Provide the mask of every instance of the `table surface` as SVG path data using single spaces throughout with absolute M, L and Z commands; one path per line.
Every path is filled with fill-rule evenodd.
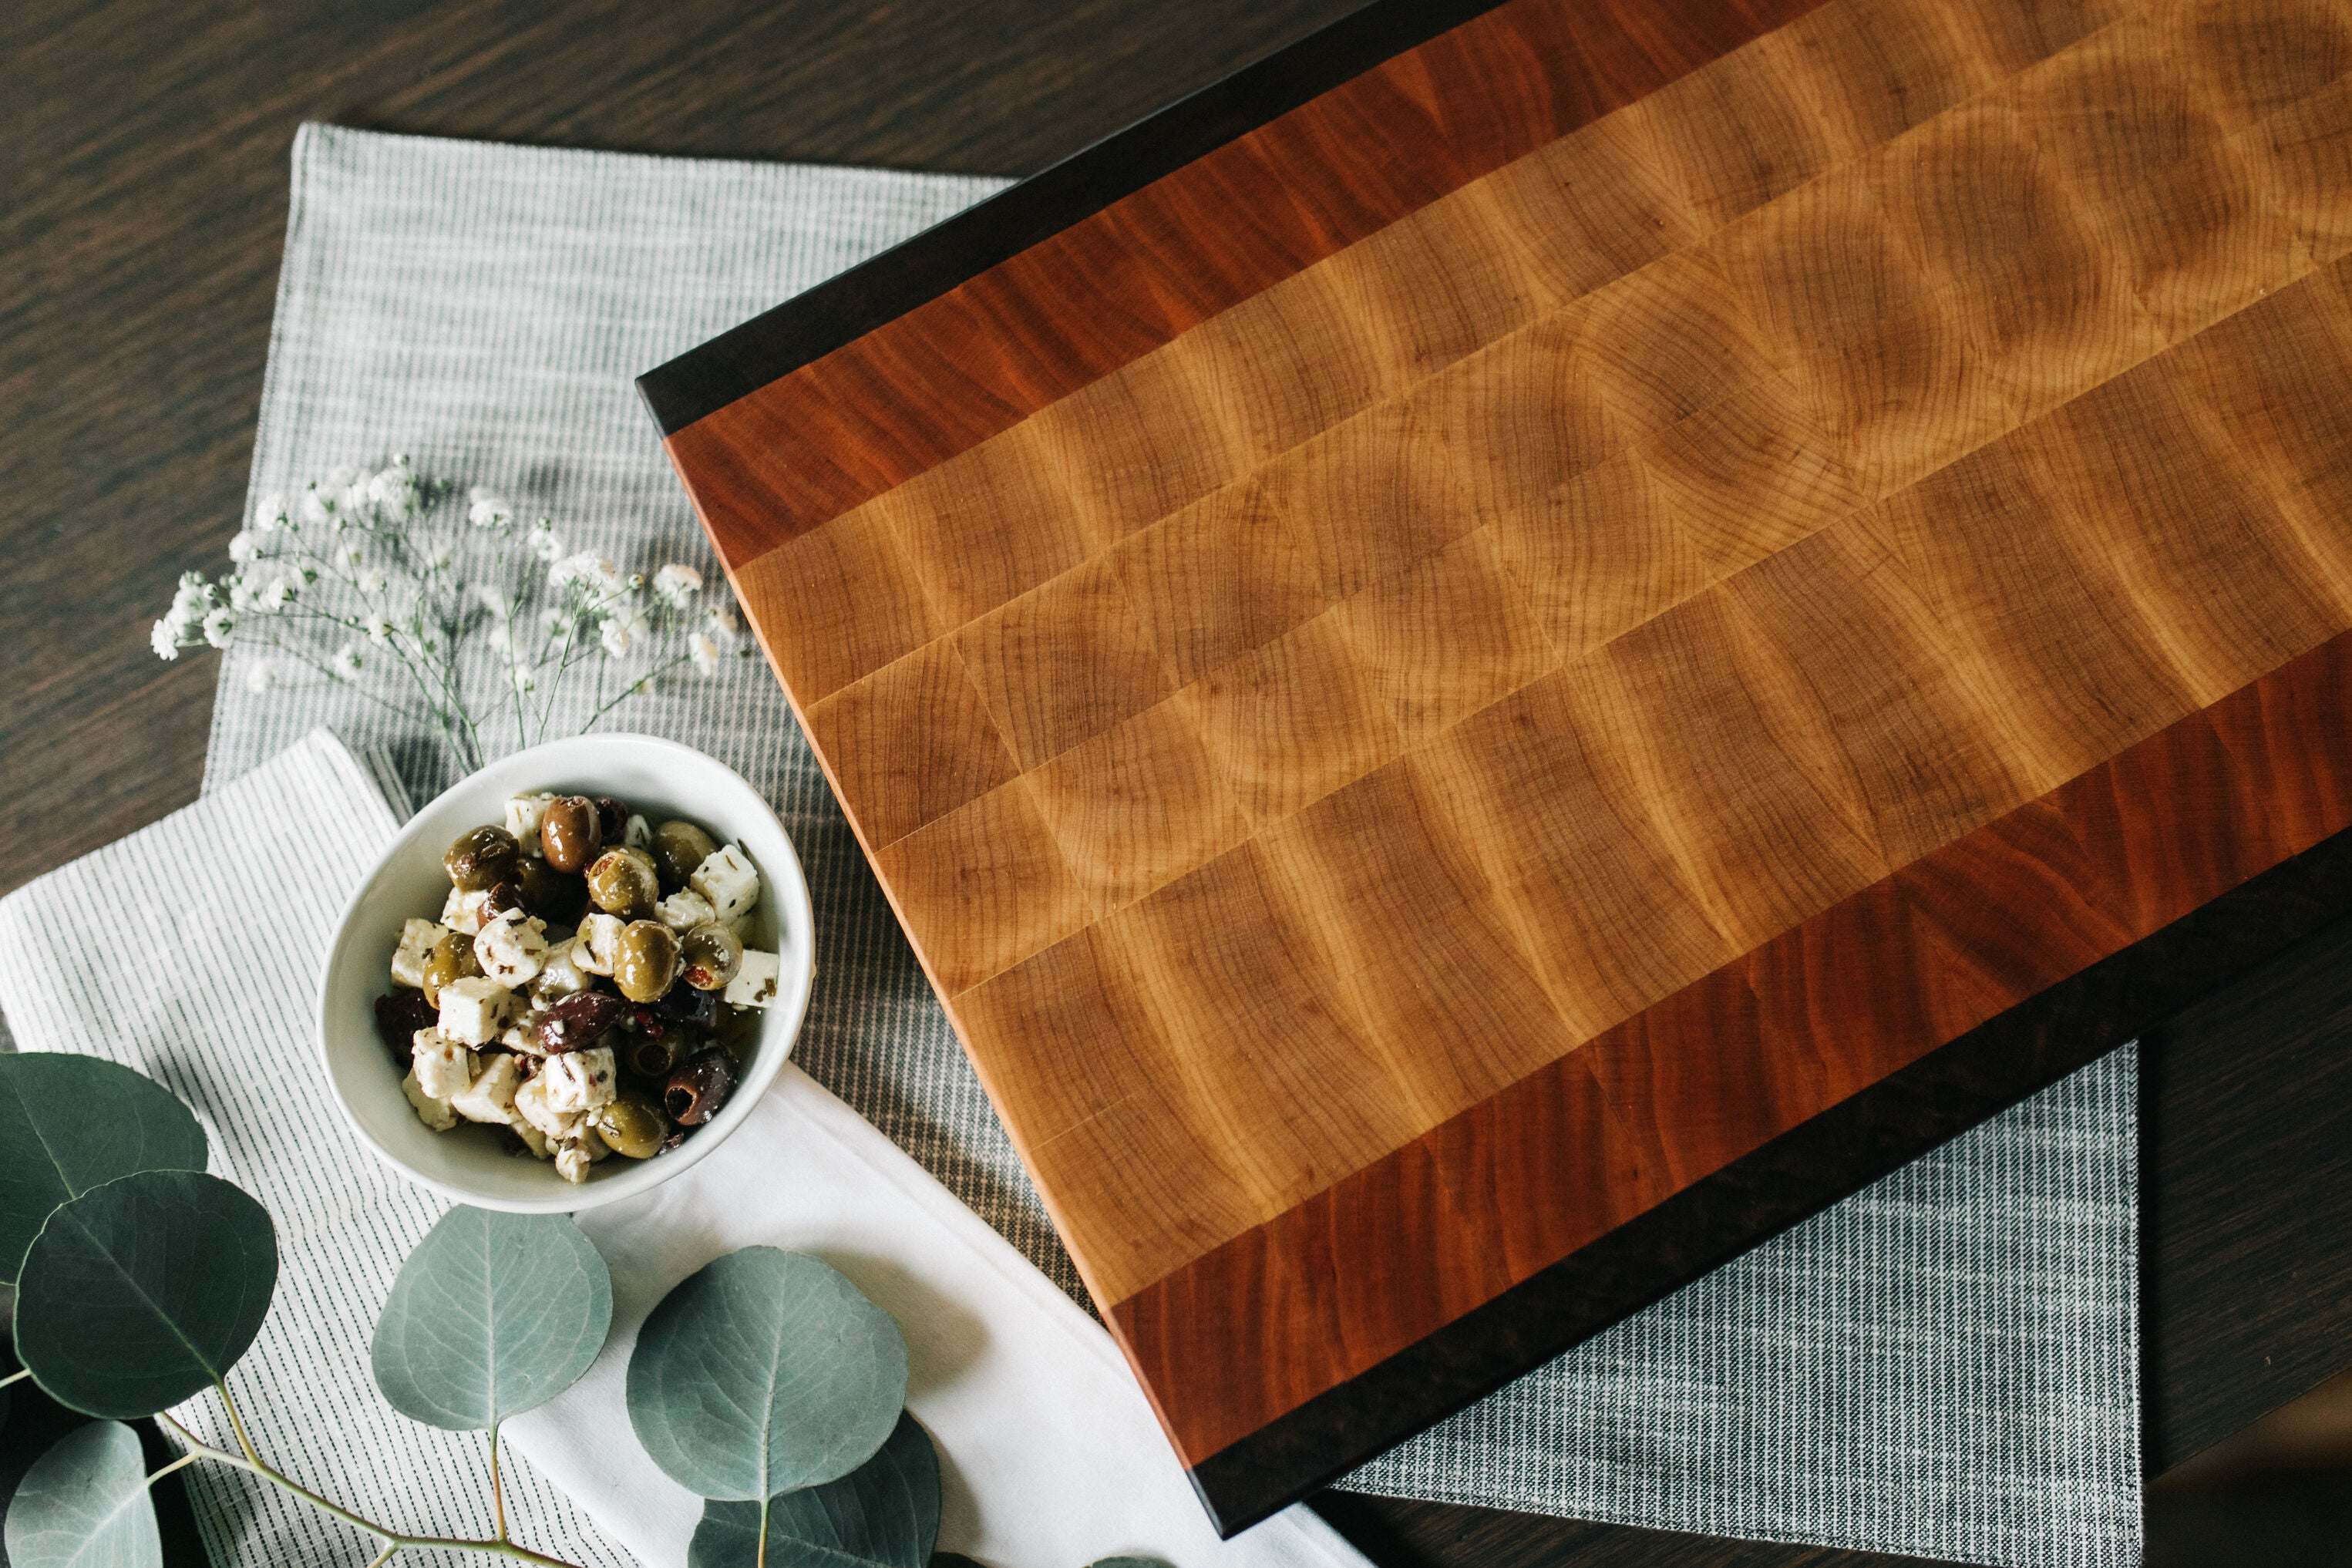
M 0 430 L 0 529 L 11 575 L 0 600 L 0 646 L 11 649 L 16 695 L 0 717 L 0 891 L 185 805 L 200 780 L 215 670 L 209 656 L 154 660 L 145 633 L 185 567 L 215 567 L 240 513 L 282 240 L 290 137 L 306 118 L 390 131 L 649 152 L 1004 174 L 1027 174 L 1346 12 L 1351 0 L 676 0 L 656 9 L 592 0 L 557 9 L 521 0 L 200 3 L 185 0 L 32 0 L 0 12 L 0 56 L 12 68 L 0 116 L 0 372 L 12 415 Z M 2324 1072 L 2352 1036 L 2352 920 L 2326 929 L 2180 1016 L 2147 1045 L 2143 1136 L 2146 1456 L 2157 1475 L 2352 1363 L 2352 1101 Z M 1895 1558 L 1727 1542 L 1424 1503 L 1331 1495 L 1317 1504 L 1381 1564 L 1810 1565 L 1853 1568 Z

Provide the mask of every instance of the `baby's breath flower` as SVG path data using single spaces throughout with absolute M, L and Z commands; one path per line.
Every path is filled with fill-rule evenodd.
M 519 664 L 512 668 L 513 684 L 518 692 L 528 694 L 535 691 L 538 683 L 535 673 L 528 668 Z
M 306 489 L 300 502 L 300 514 L 302 522 L 311 525 L 325 525 L 333 519 L 333 505 L 331 498 L 322 492 L 318 485 L 313 484 Z
M 705 614 L 706 628 L 709 635 L 726 644 L 730 645 L 740 637 L 740 624 L 731 610 L 723 605 L 713 605 Z
M 688 640 L 691 660 L 698 673 L 705 679 L 712 679 L 717 675 L 720 650 L 718 644 L 708 635 L 698 632 L 690 635 Z
M 339 679 L 348 679 L 359 674 L 364 667 L 364 654 L 357 643 L 350 643 L 338 649 L 330 661 L 331 669 Z
M 228 552 L 232 561 L 240 565 L 248 564 L 261 553 L 264 542 L 258 533 L 250 530 L 238 531 L 229 542 Z
M 599 635 L 601 645 L 606 656 L 616 658 L 625 656 L 630 648 L 632 638 L 630 627 L 621 619 L 616 617 L 604 621 Z
M 477 486 L 470 490 L 467 520 L 475 528 L 504 530 L 513 522 L 513 509 L 504 499 L 485 488 Z
M 435 542 L 423 552 L 422 563 L 427 574 L 437 574 L 448 570 L 454 563 L 454 550 L 446 542 Z
M 293 601 L 299 587 L 294 579 L 284 574 L 272 578 L 255 596 L 255 607 L 265 613 L 277 613 Z
M 253 608 L 255 598 L 253 590 L 241 575 L 233 575 L 223 580 L 227 589 L 227 598 L 229 605 L 232 609 L 241 612 Z
M 256 693 L 266 692 L 279 684 L 281 672 L 277 661 L 260 658 L 247 668 L 245 679 L 247 689 Z
M 348 540 L 335 550 L 334 557 L 338 564 L 347 570 L 356 569 L 365 557 L 365 546 L 359 540 Z
M 368 617 L 362 624 L 364 630 L 371 640 L 379 644 L 390 644 L 394 629 L 394 623 L 380 613 Z
M 497 620 L 503 622 L 511 615 L 512 600 L 504 588 L 494 583 L 478 582 L 470 585 L 470 592 L 478 603 Z
M 230 645 L 236 623 L 235 615 L 226 606 L 213 609 L 204 618 L 201 624 L 202 635 L 206 643 L 216 648 L 226 648 Z
M 354 465 L 343 464 L 330 469 L 325 480 L 326 486 L 338 490 L 347 489 L 360 479 L 362 470 Z
M 559 590 L 591 577 L 597 560 L 592 553 L 581 552 L 562 555 L 554 560 L 550 566 L 547 579 L 549 587 Z
M 527 545 L 534 556 L 544 562 L 554 562 L 564 554 L 563 542 L 551 529 L 547 519 L 541 518 L 532 527 L 526 537 Z
M 493 650 L 503 656 L 512 657 L 514 650 L 514 645 L 509 623 L 500 619 L 491 626 L 488 634 L 487 640 Z
M 177 660 L 179 653 L 179 626 L 171 619 L 167 617 L 155 621 L 151 632 L 151 647 L 159 658 L 168 661 Z
M 252 526 L 255 531 L 264 533 L 274 531 L 287 525 L 289 520 L 288 505 L 283 496 L 275 492 L 263 496 L 257 506 Z
M 390 519 L 404 517 L 416 510 L 421 498 L 406 454 L 396 454 L 391 465 L 365 479 L 365 493 L 367 501 L 380 517 Z
M 372 596 L 383 594 L 389 585 L 389 575 L 382 567 L 371 567 L 359 571 L 354 581 L 360 591 Z
M 661 567 L 654 576 L 652 585 L 656 595 L 673 607 L 683 608 L 689 598 L 701 588 L 703 580 L 700 573 L 691 566 L 674 563 Z
M 167 617 L 180 629 L 194 626 L 215 603 L 215 591 L 201 574 L 193 572 L 182 574 Z

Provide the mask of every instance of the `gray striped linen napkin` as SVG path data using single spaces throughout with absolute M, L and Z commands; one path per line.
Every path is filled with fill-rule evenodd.
M 2110 1058 L 1517 1383 L 1346 1479 L 1348 1488 L 1684 1530 L 2049 1568 L 2113 1568 L 2137 1561 L 2136 1065 L 2128 1050 Z M 488 485 L 629 568 L 709 559 L 631 384 L 633 375 L 1001 187 L 992 180 L 494 146 L 309 126 L 297 140 L 289 231 L 254 462 L 253 495 L 295 491 L 332 467 L 409 451 L 422 470 Z M 807 867 L 819 921 L 818 989 L 795 1060 L 909 1152 L 1075 1297 L 1078 1282 L 771 676 L 746 660 L 712 683 L 660 687 L 623 711 L 622 723 L 694 744 L 746 773 L 777 806 Z M 320 723 L 393 751 L 421 792 L 446 784 L 434 746 L 343 689 L 248 690 L 249 656 L 232 652 L 216 699 L 206 788 L 220 788 Z
M 197 805 L 0 900 L 0 994 L 25 1049 L 89 1051 L 152 1074 L 193 1105 L 205 1127 L 215 1166 L 271 1211 L 281 1253 L 277 1293 L 258 1340 L 228 1380 L 253 1437 L 273 1463 L 360 1513 L 414 1533 L 480 1537 L 491 1526 L 486 1440 L 407 1422 L 381 1400 L 367 1372 L 373 1321 L 404 1256 L 449 1205 L 401 1179 L 352 1136 L 315 1063 L 313 995 L 331 928 L 404 812 L 368 767 L 323 729 Z M 520 1542 L 581 1563 L 683 1568 L 702 1502 L 658 1470 L 631 1434 L 623 1385 L 637 1325 L 673 1284 L 722 1252 L 757 1243 L 814 1251 L 845 1270 L 901 1324 L 909 1350 L 908 1405 L 941 1455 L 940 1545 L 1001 1563 L 1074 1568 L 1115 1552 L 1139 1552 L 1179 1568 L 1368 1568 L 1360 1555 L 1308 1510 L 1294 1509 L 1220 1542 L 1107 1331 L 895 1145 L 790 1062 L 735 1138 L 662 1186 L 581 1218 L 614 1273 L 614 1334 L 583 1378 L 551 1402 L 505 1424 L 506 1481 Z M 236 1471 L 201 1466 L 185 1473 L 207 1548 L 221 1563 L 364 1563 L 374 1543 Z M 234 1448 L 226 1409 L 207 1393 L 173 1414 L 205 1440 Z

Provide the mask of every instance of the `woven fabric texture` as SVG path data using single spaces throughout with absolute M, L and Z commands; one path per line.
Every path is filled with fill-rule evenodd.
M 1970 1562 L 2102 1568 L 2138 1560 L 2134 1066 L 2121 1052 L 1385 1456 L 1345 1486 L 1691 1531 L 1905 1552 Z M 630 382 L 635 374 L 990 193 L 998 181 L 490 146 L 307 127 L 295 146 L 292 214 L 255 457 L 253 495 L 294 491 L 335 466 L 409 452 L 421 471 L 488 485 L 630 570 L 709 559 Z M 910 1152 L 1075 1296 L 1072 1270 L 771 677 L 747 659 L 717 679 L 665 681 L 607 722 L 690 742 L 742 771 L 774 801 L 806 864 L 819 920 L 818 988 L 796 1060 Z M 345 688 L 249 689 L 254 656 L 238 650 L 225 660 L 206 775 L 216 788 L 321 724 L 391 749 L 420 796 L 449 781 L 436 745 Z M 514 744 L 493 725 L 484 738 L 493 753 Z

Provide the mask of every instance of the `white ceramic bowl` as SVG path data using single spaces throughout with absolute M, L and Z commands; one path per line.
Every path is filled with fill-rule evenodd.
M 737 773 L 696 750 L 665 740 L 635 734 L 594 734 L 538 745 L 499 760 L 453 787 L 419 811 L 394 838 L 346 909 L 330 946 L 318 1001 L 318 1037 L 325 1074 L 344 1115 L 362 1142 L 404 1175 L 448 1196 L 481 1207 L 516 1212 L 577 1212 L 643 1192 L 692 1167 L 732 1134 L 778 1074 L 803 1025 L 813 981 L 813 924 L 807 887 L 797 857 L 779 820 L 758 792 Z M 437 917 L 449 887 L 440 861 L 450 842 L 471 826 L 504 821 L 504 801 L 514 794 L 535 790 L 614 795 L 655 822 L 676 816 L 698 823 L 722 843 L 738 842 L 761 873 L 762 889 L 745 945 L 780 953 L 778 994 L 761 1019 L 756 1050 L 730 1103 L 677 1150 L 639 1162 L 614 1155 L 599 1163 L 585 1184 L 565 1183 L 550 1163 L 509 1153 L 501 1129 L 467 1124 L 437 1133 L 418 1121 L 374 1027 L 373 1003 L 390 988 L 388 964 L 405 919 Z

